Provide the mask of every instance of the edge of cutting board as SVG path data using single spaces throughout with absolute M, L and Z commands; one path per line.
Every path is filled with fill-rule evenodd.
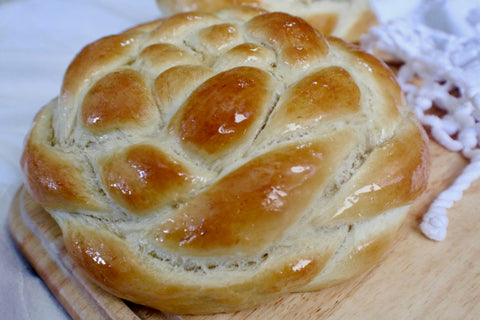
M 29 195 L 23 187 L 18 191 L 10 209 L 9 222 L 11 234 L 18 247 L 65 309 L 75 319 L 134 319 L 155 320 L 159 319 L 210 320 L 274 319 L 376 319 L 381 314 L 382 318 L 397 319 L 476 319 L 480 314 L 480 234 L 477 230 L 480 225 L 480 181 L 475 182 L 449 212 L 450 224 L 447 239 L 439 243 L 424 238 L 418 227 L 419 221 L 433 199 L 456 178 L 467 163 L 459 154 L 448 152 L 433 141 L 431 147 L 431 174 L 427 191 L 413 204 L 406 222 L 400 232 L 398 240 L 385 258 L 374 268 L 361 276 L 336 286 L 318 292 L 291 294 L 256 308 L 229 314 L 198 316 L 180 316 L 168 314 L 125 302 L 107 293 L 88 280 L 81 270 L 74 266 L 66 253 L 61 240 L 61 231 L 54 221 Z

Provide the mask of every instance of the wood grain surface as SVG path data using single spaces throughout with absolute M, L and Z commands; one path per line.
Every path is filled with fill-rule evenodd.
M 448 152 L 432 141 L 431 146 L 431 175 L 427 192 L 415 202 L 393 248 L 380 264 L 364 275 L 337 286 L 313 293 L 292 294 L 253 309 L 230 314 L 221 314 L 204 316 L 172 315 L 125 302 L 108 294 L 88 281 L 80 270 L 73 266 L 62 245 L 60 230 L 51 217 L 22 189 L 18 192 L 10 211 L 9 221 L 11 233 L 19 248 L 73 319 L 135 319 L 154 320 L 159 319 L 214 320 L 269 319 L 471 319 L 480 319 L 480 181 L 475 182 L 465 193 L 463 198 L 449 210 L 450 223 L 446 241 L 436 242 L 426 239 L 419 230 L 419 223 L 423 214 L 435 197 L 455 179 L 467 163 L 459 154 Z

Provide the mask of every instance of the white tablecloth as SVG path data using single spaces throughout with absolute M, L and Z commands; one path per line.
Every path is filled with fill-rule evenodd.
M 85 0 L 81 1 L 65 0 L 0 0 L 0 204 L 0 251 L 2 255 L 0 262 L 0 319 L 68 319 L 68 316 L 47 289 L 40 278 L 35 274 L 16 249 L 10 237 L 7 226 L 7 216 L 11 199 L 21 183 L 21 173 L 19 167 L 19 162 L 23 141 L 35 114 L 39 108 L 58 95 L 64 71 L 76 53 L 86 44 L 100 37 L 121 31 L 138 23 L 158 18 L 161 14 L 153 0 L 130 1 L 126 0 Z
M 161 13 L 157 8 L 154 0 L 131 1 L 127 0 L 0 0 L 0 204 L 0 251 L 2 255 L 0 261 L 0 319 L 69 319 L 67 315 L 39 278 L 15 248 L 8 231 L 7 216 L 11 200 L 21 183 L 21 173 L 19 167 L 19 161 L 24 137 L 36 112 L 45 104 L 59 93 L 63 74 L 74 55 L 86 44 L 102 36 L 119 32 L 136 24 L 160 17 Z M 420 0 L 378 0 L 373 2 L 379 13 L 381 20 L 410 15 Z M 462 32 L 462 26 L 457 24 L 443 24 L 438 21 L 449 22 L 442 11 L 438 11 L 439 19 L 431 18 L 441 28 L 449 28 L 455 32 Z

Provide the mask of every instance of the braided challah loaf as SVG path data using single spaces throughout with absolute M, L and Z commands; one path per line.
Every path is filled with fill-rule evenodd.
M 120 34 L 105 37 L 85 47 L 68 67 L 59 97 L 40 111 L 29 134 L 21 161 L 27 187 L 35 199 L 50 212 L 62 229 L 65 246 L 72 258 L 99 285 L 114 294 L 137 303 L 176 313 L 211 313 L 243 309 L 290 292 L 317 290 L 360 274 L 376 263 L 392 242 L 411 204 L 427 184 L 428 152 L 426 136 L 409 111 L 393 75 L 381 61 L 336 38 L 326 38 L 301 19 L 282 13 L 264 13 L 258 9 L 239 7 L 212 13 L 186 12 L 137 27 Z
M 347 41 L 354 42 L 359 41 L 361 35 L 366 33 L 370 27 L 378 23 L 376 15 L 370 4 L 370 0 L 155 0 L 163 13 L 171 14 L 195 10 L 211 12 L 231 6 L 236 5 L 246 5 L 260 7 L 270 11 L 276 11 L 283 12 L 302 17 L 304 19 L 324 34 L 339 37 Z

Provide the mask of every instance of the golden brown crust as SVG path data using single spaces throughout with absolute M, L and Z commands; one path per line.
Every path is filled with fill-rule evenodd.
M 70 95 L 77 91 L 83 84 L 83 80 L 88 77 L 104 68 L 122 63 L 129 59 L 129 54 L 131 54 L 135 48 L 136 41 L 136 37 L 135 33 L 124 33 L 122 34 L 109 36 L 98 40 L 84 48 L 75 58 L 69 66 L 64 77 L 61 95 L 62 99 L 67 100 L 62 102 L 68 104 Z
M 208 11 L 210 12 L 232 6 L 244 6 L 242 5 L 251 6 L 259 6 L 261 1 L 257 0 L 195 0 L 185 0 L 181 1 L 171 0 L 166 0 L 164 1 L 159 1 L 157 2 L 165 13 L 169 14 L 190 11 Z
M 156 120 L 157 111 L 146 85 L 142 75 L 136 70 L 126 69 L 108 74 L 100 79 L 88 92 L 84 98 L 81 109 L 81 116 L 82 124 L 90 131 L 95 134 L 101 134 L 115 129 L 136 127 L 149 125 Z
M 355 139 L 347 132 L 342 132 L 318 141 L 312 141 L 304 146 L 296 144 L 278 149 L 255 158 L 222 178 L 200 195 L 186 203 L 181 209 L 171 215 L 155 228 L 153 236 L 160 246 L 175 252 L 184 252 L 189 255 L 220 255 L 246 252 L 251 253 L 257 252 L 276 240 L 298 217 L 313 198 L 326 184 L 355 143 Z
M 257 39 L 276 47 L 282 59 L 286 64 L 306 66 L 309 62 L 320 59 L 326 55 L 328 51 L 328 46 L 323 36 L 304 20 L 284 13 L 275 12 L 265 14 L 252 19 L 247 25 L 248 31 Z
M 269 74 L 256 68 L 246 67 L 238 67 L 218 74 L 210 78 L 192 92 L 170 123 L 171 128 L 178 136 L 181 141 L 187 148 L 191 147 L 205 152 L 210 155 L 228 151 L 253 134 L 252 130 L 255 126 L 264 116 L 269 106 L 268 102 L 271 101 L 271 94 L 272 80 Z
M 216 282 L 202 274 L 192 278 L 187 274 L 181 274 L 183 282 L 172 277 L 173 270 L 163 271 L 148 263 L 137 263 L 144 260 L 140 253 L 127 246 L 125 241 L 111 233 L 96 229 L 88 229 L 81 225 L 72 224 L 63 228 L 64 242 L 67 250 L 75 263 L 87 272 L 90 277 L 103 288 L 122 298 L 167 312 L 185 314 L 207 314 L 221 312 L 231 312 L 252 307 L 273 299 L 289 292 L 297 292 L 307 290 L 316 290 L 337 284 L 367 271 L 372 267 L 372 261 L 379 261 L 390 248 L 402 223 L 404 214 L 398 219 L 394 220 L 380 231 L 372 231 L 369 237 L 364 237 L 360 234 L 355 234 L 360 239 L 354 242 L 352 251 L 340 258 L 332 271 L 330 264 L 335 252 L 335 246 L 327 245 L 320 251 L 300 249 L 296 252 L 285 254 L 281 262 L 273 261 L 264 264 L 246 278 L 231 278 L 224 276 Z M 320 282 L 314 278 L 321 278 Z
M 372 11 L 368 10 L 359 14 L 357 21 L 350 28 L 350 29 L 346 35 L 342 37 L 345 41 L 354 42 L 358 41 L 362 35 L 366 33 L 370 28 L 378 24 L 378 20 L 376 14 Z
M 94 195 L 94 192 L 88 184 L 85 174 L 86 169 L 83 165 L 80 159 L 75 158 L 61 150 L 57 150 L 50 145 L 53 138 L 51 135 L 52 110 L 56 105 L 58 101 L 54 100 L 37 114 L 31 131 L 24 148 L 20 163 L 26 179 L 26 186 L 36 201 L 37 201 L 44 207 L 48 209 L 61 209 L 75 212 L 79 210 L 99 210 L 102 206 Z
M 60 154 L 33 144 L 28 144 L 22 156 L 21 163 L 23 170 L 27 176 L 28 182 L 29 190 L 36 200 L 43 206 L 50 209 L 63 209 L 75 211 L 81 208 L 92 209 L 87 188 L 83 185 L 81 177 L 81 172 L 79 168 L 72 166 L 71 159 L 67 159 Z
M 320 32 L 326 35 L 332 35 L 338 22 L 338 17 L 336 14 L 330 13 L 319 13 L 321 14 L 316 14 L 308 15 L 304 17 L 303 18 Z
M 407 123 L 404 129 L 392 139 L 372 152 L 356 176 L 344 189 L 352 192 L 346 197 L 347 201 L 335 214 L 334 221 L 353 221 L 372 218 L 378 212 L 384 212 L 405 204 L 411 203 L 425 190 L 428 177 L 429 160 L 427 142 L 424 132 L 413 123 Z
M 159 20 L 157 25 L 149 34 L 149 41 L 147 42 L 156 43 L 173 42 L 176 37 L 184 37 L 193 28 L 197 28 L 199 29 L 203 26 L 208 26 L 220 21 L 215 15 L 209 13 L 199 12 L 187 12 L 179 14 Z
M 291 86 L 285 95 L 285 99 L 279 101 L 277 109 L 265 130 L 268 132 L 270 128 L 284 132 L 288 131 L 298 126 L 307 126 L 318 125 L 318 122 L 331 120 L 340 117 L 354 114 L 360 111 L 360 90 L 347 71 L 341 67 L 335 66 L 322 69 L 316 72 L 313 72 Z
M 181 65 L 196 64 L 199 62 L 197 58 L 193 56 L 189 53 L 172 44 L 162 43 L 152 44 L 141 51 L 139 58 L 144 68 L 150 72 L 157 73 L 161 72 L 171 67 L 175 64 Z
M 180 200 L 187 186 L 192 183 L 192 178 L 188 170 L 181 165 L 181 163 L 163 152 L 154 146 L 145 144 L 131 145 L 125 150 L 113 154 L 109 156 L 101 162 L 101 175 L 102 181 L 111 197 L 118 203 L 134 214 L 141 215 L 148 213 L 159 207 L 174 203 Z
M 390 247 L 411 203 L 426 187 L 428 172 L 428 148 L 426 136 L 410 112 L 392 72 L 382 62 L 337 38 L 325 37 L 300 18 L 283 13 L 268 13 L 249 7 L 237 7 L 214 13 L 191 12 L 161 19 L 100 40 L 88 46 L 76 56 L 65 76 L 60 98 L 43 109 L 36 118 L 26 144 L 22 160 L 25 182 L 35 199 L 48 209 L 63 231 L 66 247 L 73 259 L 98 285 L 123 298 L 169 312 L 192 313 L 228 312 L 246 308 L 290 292 L 315 290 L 346 280 L 372 267 Z
M 210 0 L 180 0 L 176 1 L 168 0 L 158 0 L 156 1 L 162 12 L 168 15 L 195 10 L 207 12 L 213 12 L 233 6 L 241 6 L 259 8 L 263 8 L 272 12 L 284 12 L 301 17 L 322 33 L 326 35 L 332 35 L 343 39 L 350 42 L 358 42 L 361 36 L 366 33 L 373 26 L 378 24 L 378 20 L 374 11 L 371 7 L 369 0 L 360 0 L 338 1 L 333 0 L 311 1 L 261 0 L 224 0 L 220 1 Z
M 183 284 L 172 279 L 171 274 L 158 272 L 153 265 L 137 263 L 143 258 L 138 253 L 131 250 L 120 238 L 100 230 L 86 229 L 82 226 L 71 226 L 64 228 L 64 242 L 67 250 L 75 263 L 85 270 L 92 279 L 103 288 L 122 298 L 169 312 L 182 313 L 192 313 L 192 310 L 201 310 L 203 314 L 219 312 L 229 312 L 250 307 L 279 296 L 283 292 L 289 292 L 297 290 L 307 283 L 322 270 L 334 251 L 326 250 L 321 253 L 301 254 L 286 258 L 284 262 L 265 266 L 253 277 L 239 281 L 225 279 L 222 285 L 207 286 L 199 291 L 199 285 L 187 279 Z
M 180 99 L 186 96 L 196 87 L 210 77 L 213 73 L 212 69 L 199 65 L 194 65 L 186 64 L 169 68 L 169 69 L 159 74 L 155 80 L 154 85 L 153 94 L 157 104 L 164 114 L 172 114 L 172 106 L 178 105 Z
M 198 33 L 198 40 L 202 42 L 207 46 L 206 50 L 213 53 L 217 52 L 221 52 L 225 46 L 229 46 L 231 42 L 240 41 L 240 33 L 236 26 L 230 23 L 224 23 L 205 28 Z

